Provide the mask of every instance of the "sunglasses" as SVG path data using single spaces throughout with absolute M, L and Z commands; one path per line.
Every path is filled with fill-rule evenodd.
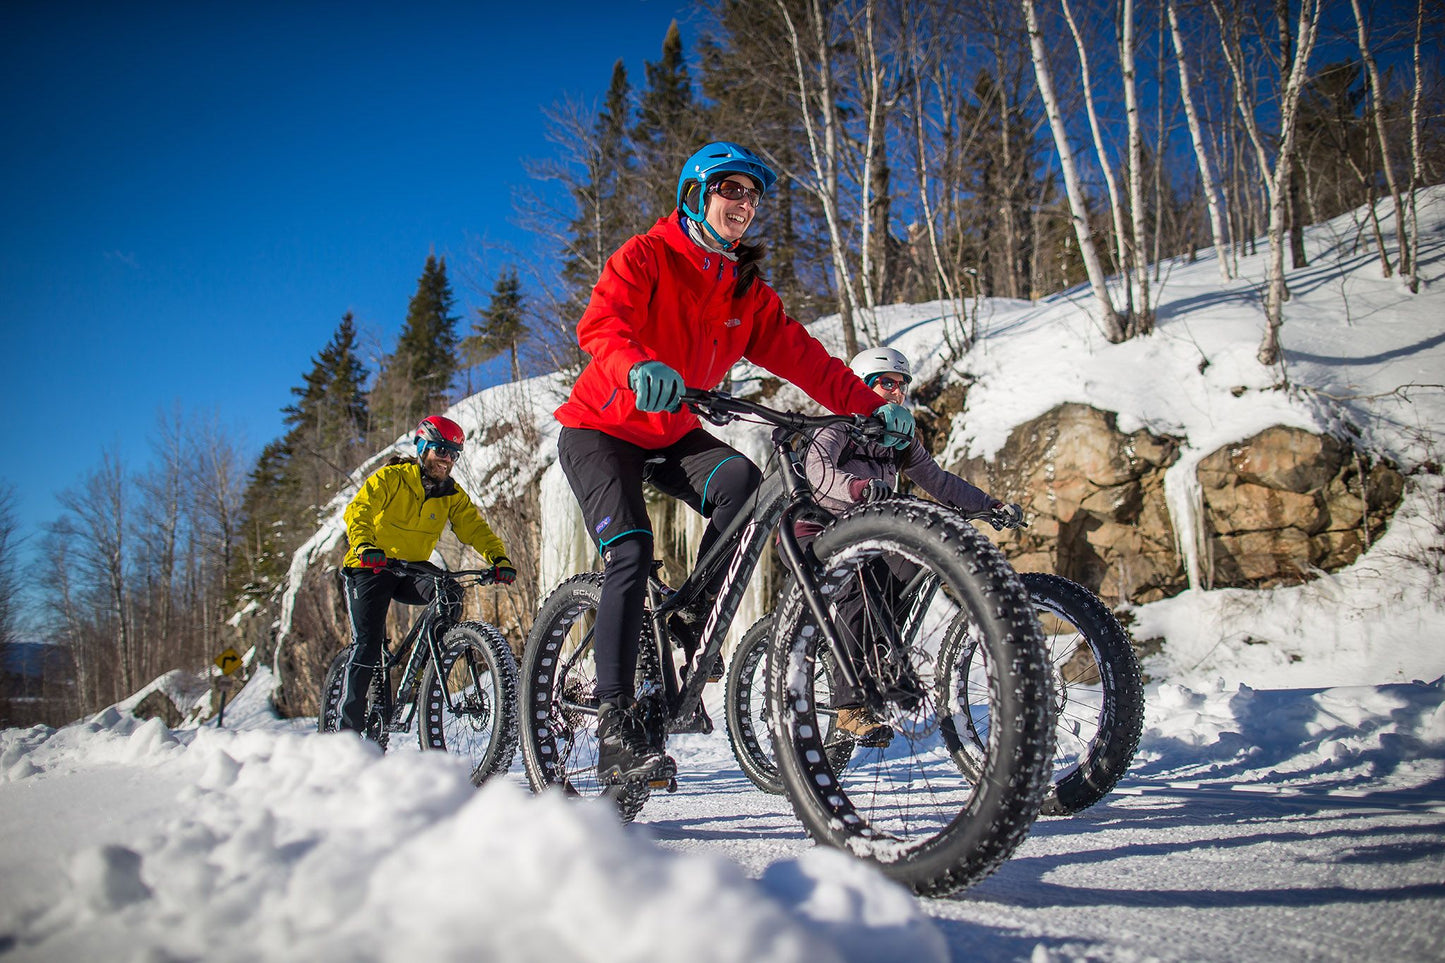
M 455 461 L 459 458 L 462 451 L 461 447 L 447 443 L 431 441 L 425 445 L 424 450 L 433 452 L 437 456 L 451 461 Z
M 709 186 L 708 191 L 729 200 L 741 200 L 745 198 L 756 208 L 759 204 L 762 197 L 762 191 L 731 180 L 725 180 Z
M 880 387 L 885 391 L 904 390 L 909 382 L 905 379 L 898 379 L 886 376 L 879 376 L 874 379 L 873 384 Z

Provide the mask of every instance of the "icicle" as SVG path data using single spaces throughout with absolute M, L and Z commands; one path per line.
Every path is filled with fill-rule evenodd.
M 1165 501 L 1169 511 L 1176 541 L 1176 548 L 1183 560 L 1190 588 L 1200 589 L 1206 581 L 1212 583 L 1212 571 L 1205 573 L 1203 569 L 1210 566 L 1203 550 L 1206 544 L 1203 522 L 1202 490 L 1199 483 L 1197 469 L 1204 454 L 1190 446 L 1183 446 L 1177 462 L 1166 470 L 1164 478 Z
M 598 552 L 588 537 L 577 500 L 558 461 L 554 461 L 542 475 L 539 500 L 542 527 L 539 556 L 539 598 L 544 598 L 564 579 L 579 573 L 593 571 L 598 561 Z

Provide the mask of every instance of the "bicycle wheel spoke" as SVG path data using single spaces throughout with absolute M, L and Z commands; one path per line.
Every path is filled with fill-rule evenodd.
M 472 767 L 472 780 L 479 785 L 488 777 L 508 769 L 514 756 L 517 738 L 516 696 L 517 684 L 515 661 L 510 649 L 495 628 L 481 622 L 467 622 L 450 628 L 444 640 L 439 664 L 430 664 L 424 675 L 419 695 L 422 720 L 418 731 L 422 749 L 442 749 L 466 759 Z
M 819 583 L 845 651 L 858 663 L 863 708 L 849 720 L 872 745 L 858 745 L 846 765 L 833 771 L 820 730 L 825 720 L 808 666 L 826 642 L 794 587 L 775 616 L 769 685 L 779 769 L 800 818 L 815 838 L 877 861 L 883 871 L 922 893 L 946 893 L 986 875 L 1011 853 L 1038 812 L 1045 791 L 1054 730 L 1047 659 L 1037 622 L 1020 584 L 997 551 L 970 527 L 939 509 L 883 504 L 845 516 L 813 543 L 820 562 Z M 880 734 L 870 717 L 887 722 L 893 734 Z

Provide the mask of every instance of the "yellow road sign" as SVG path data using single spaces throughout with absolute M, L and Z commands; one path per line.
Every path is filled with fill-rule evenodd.
M 240 655 L 232 648 L 227 648 L 215 658 L 214 663 L 219 667 L 223 674 L 230 675 L 240 668 L 242 664 Z

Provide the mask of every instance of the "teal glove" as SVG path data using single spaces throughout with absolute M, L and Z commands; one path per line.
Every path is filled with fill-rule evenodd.
M 914 419 L 910 411 L 903 406 L 895 403 L 887 403 L 874 411 L 874 415 L 882 421 L 885 429 L 889 434 L 882 439 L 882 445 L 905 450 L 912 443 L 914 428 Z
M 680 402 L 684 388 L 682 377 L 673 369 L 660 361 L 653 360 L 636 363 L 629 372 L 629 383 L 636 396 L 636 408 L 643 412 L 676 411 Z

